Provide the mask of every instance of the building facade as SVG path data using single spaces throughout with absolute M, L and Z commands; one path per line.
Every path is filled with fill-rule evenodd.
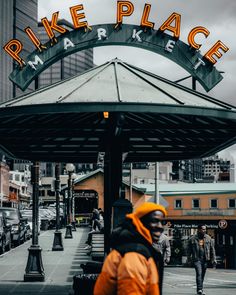
M 19 208 L 29 207 L 29 206 L 32 201 L 32 186 L 30 181 L 31 179 L 31 175 L 29 170 L 23 171 L 24 172 L 19 171 L 15 170 L 17 171 L 11 171 L 9 172 L 10 186 L 10 191 L 12 196 L 12 191 L 14 192 L 13 188 L 15 188 L 16 190 L 15 192 L 18 194 L 18 204 Z M 18 188 L 18 192 L 17 193 L 17 187 Z
M 230 161 L 228 160 L 224 160 L 217 155 L 214 155 L 214 156 L 203 159 L 202 171 L 203 177 L 215 176 L 214 177 L 215 181 L 230 181 Z
M 16 39 L 20 40 L 23 44 L 23 49 L 21 53 L 21 57 L 24 58 L 31 52 L 36 48 L 34 46 L 24 31 L 24 27 L 30 26 L 37 33 L 37 22 L 38 4 L 38 0 L 26 0 L 22 1 L 12 0 L 4 0 L 0 2 L 0 20 L 1 32 L 0 45 L 1 49 L 10 39 Z M 9 80 L 8 76 L 13 70 L 16 64 L 13 61 L 11 57 L 7 54 L 3 52 L 1 56 L 0 63 L 0 103 L 6 101 L 23 93 L 20 89 L 13 85 L 13 83 Z M 35 85 L 33 81 L 28 88 L 24 93 L 26 93 L 35 90 Z
M 142 163 L 132 163 L 132 167 L 131 169 L 130 163 L 124 163 L 123 166 L 123 180 L 128 181 L 130 181 L 130 172 L 132 176 L 132 184 L 136 185 L 137 184 L 153 184 L 155 183 L 156 163 L 152 163 L 144 162 Z M 172 162 L 161 162 L 157 164 L 158 166 L 157 172 L 158 174 L 158 181 L 163 181 L 168 182 L 172 180 Z
M 75 53 L 64 58 L 63 58 L 52 65 L 39 75 L 38 80 L 38 87 L 41 88 L 46 86 L 71 77 L 78 74 L 83 72 L 93 67 L 94 66 L 93 59 L 93 48 L 87 49 L 80 52 Z M 43 44 L 44 44 L 50 40 L 41 22 L 38 25 L 38 34 L 39 38 Z M 58 21 L 59 25 L 64 27 L 69 31 L 73 29 L 73 24 L 64 19 Z
M 175 258 L 179 261 L 184 262 L 183 257 L 186 257 L 186 251 L 188 239 L 191 235 L 196 233 L 198 224 L 206 224 L 207 228 L 207 232 L 215 241 L 216 254 L 222 265 L 221 266 L 225 268 L 236 268 L 236 185 L 233 183 L 198 183 L 194 184 L 186 184 L 163 186 L 159 188 L 162 196 L 168 203 L 167 211 L 168 215 L 166 222 L 168 229 L 168 233 L 171 238 L 174 252 L 177 248 L 178 255 Z M 177 246 L 175 245 L 176 241 L 175 236 L 178 236 L 178 239 L 182 242 Z
M 0 206 L 6 206 L 9 202 L 9 167 L 6 163 L 1 161 L 0 164 Z
M 172 178 L 173 180 L 177 180 L 185 182 L 190 182 L 192 183 L 197 181 L 197 179 L 202 179 L 202 159 L 193 159 L 191 160 L 185 160 L 177 161 L 173 161 L 173 171 Z

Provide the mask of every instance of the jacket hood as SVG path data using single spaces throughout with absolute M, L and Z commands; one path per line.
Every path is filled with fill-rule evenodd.
M 140 219 L 144 216 L 154 211 L 159 211 L 163 213 L 164 217 L 168 216 L 167 215 L 167 212 L 165 208 L 161 205 L 153 203 L 146 202 L 136 209 L 134 213 L 128 214 L 126 216 L 129 220 L 130 218 L 132 222 L 139 234 L 146 240 L 151 244 L 152 244 L 152 238 L 150 232 L 143 224 Z

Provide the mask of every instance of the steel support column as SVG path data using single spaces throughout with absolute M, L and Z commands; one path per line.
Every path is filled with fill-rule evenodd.
M 71 194 L 72 198 L 71 201 L 72 199 L 72 219 L 71 223 L 72 227 L 72 231 L 76 231 L 76 227 L 75 212 L 75 203 L 74 188 L 73 190 L 74 186 L 74 177 L 72 180 Z
M 56 164 L 55 169 L 55 184 L 56 202 L 56 229 L 54 233 L 54 239 L 53 244 L 52 251 L 63 251 L 64 249 L 63 247 L 62 234 L 60 230 L 60 177 L 59 164 Z
M 67 211 L 67 221 L 65 237 L 66 239 L 70 239 L 73 238 L 72 232 L 71 217 L 71 211 L 72 203 L 71 205 L 72 195 L 72 172 L 68 172 L 68 201 L 67 206 L 68 204 Z
M 104 165 L 104 247 L 105 253 L 110 253 L 110 236 L 112 228 L 112 206 L 115 200 L 119 199 L 120 192 L 122 180 L 122 150 L 119 143 L 114 140 L 112 146 L 107 150 L 105 154 Z
M 38 224 L 39 212 L 38 208 L 39 202 L 39 162 L 34 162 L 31 168 L 31 180 L 33 188 L 33 212 L 32 219 L 33 217 L 32 235 L 32 244 L 28 250 L 29 251 L 27 265 L 25 270 L 24 281 L 44 281 L 45 277 L 41 253 L 42 249 L 41 248 L 38 244 Z

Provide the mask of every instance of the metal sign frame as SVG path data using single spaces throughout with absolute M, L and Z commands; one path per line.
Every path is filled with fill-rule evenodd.
M 169 35 L 158 30 L 146 29 L 136 25 L 124 24 L 115 29 L 115 24 L 94 25 L 91 30 L 73 30 L 65 34 L 59 36 L 55 45 L 51 46 L 50 41 L 45 44 L 46 49 L 40 52 L 36 50 L 27 57 L 26 64 L 22 69 L 19 65 L 10 75 L 9 79 L 24 91 L 37 76 L 51 65 L 63 58 L 74 53 L 90 48 L 115 45 L 136 47 L 151 51 L 161 55 L 171 60 L 183 68 L 193 76 L 203 87 L 206 91 L 210 90 L 224 78 L 213 64 L 203 57 L 198 50 L 194 49 L 185 43 Z

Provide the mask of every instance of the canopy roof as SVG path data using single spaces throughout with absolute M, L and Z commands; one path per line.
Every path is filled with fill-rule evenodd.
M 14 157 L 31 160 L 69 162 L 96 162 L 98 152 L 104 152 L 115 139 L 121 145 L 123 152 L 128 153 L 126 161 L 136 162 L 147 161 L 162 161 L 178 159 L 188 159 L 207 156 L 232 144 L 236 141 L 236 111 L 235 107 L 177 84 L 116 59 L 92 69 L 80 75 L 54 84 L 30 94 L 9 101 L 0 105 L 0 123 L 1 149 Z M 105 119 L 103 115 L 104 111 L 109 112 L 109 118 Z

